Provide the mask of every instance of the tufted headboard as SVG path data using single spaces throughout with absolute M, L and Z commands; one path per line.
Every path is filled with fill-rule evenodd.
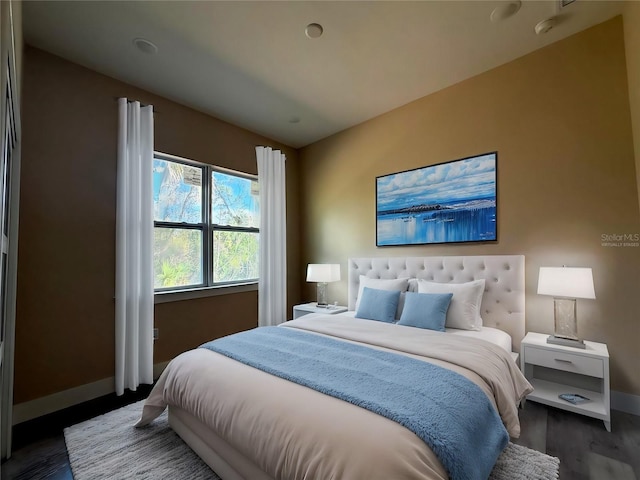
M 521 341 L 525 334 L 525 288 L 524 255 L 497 255 L 495 256 L 444 256 L 422 257 L 385 257 L 351 258 L 348 262 L 348 310 L 354 310 L 359 289 L 359 276 L 363 275 L 373 278 L 391 279 L 400 278 L 414 278 L 443 283 L 462 283 L 479 279 L 485 279 L 485 289 L 481 309 L 483 325 L 500 329 L 512 335 L 513 351 L 519 352 Z

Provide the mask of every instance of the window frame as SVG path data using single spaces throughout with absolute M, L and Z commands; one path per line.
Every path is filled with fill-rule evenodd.
M 154 228 L 173 228 L 187 230 L 198 230 L 202 232 L 202 258 L 201 262 L 202 278 L 202 283 L 182 286 L 154 288 L 154 295 L 158 304 L 169 300 L 167 294 L 176 295 L 175 301 L 190 298 L 197 298 L 221 293 L 219 289 L 233 289 L 232 293 L 257 289 L 258 278 L 247 279 L 234 281 L 214 282 L 213 276 L 214 272 L 213 259 L 215 246 L 214 241 L 214 232 L 219 231 L 228 231 L 260 234 L 259 227 L 247 227 L 223 225 L 212 223 L 212 181 L 213 173 L 217 172 L 258 182 L 258 175 L 251 174 L 192 160 L 154 150 L 154 159 L 177 163 L 202 169 L 201 200 L 202 212 L 201 223 L 172 222 L 168 221 L 154 221 Z M 158 302 L 158 296 L 166 297 Z M 218 289 L 218 293 L 212 292 Z

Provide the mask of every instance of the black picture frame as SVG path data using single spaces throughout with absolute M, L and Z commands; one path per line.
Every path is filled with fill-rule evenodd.
M 497 241 L 498 228 L 497 215 L 497 180 L 498 152 L 496 151 L 376 177 L 376 243 L 377 247 L 453 243 L 486 242 Z

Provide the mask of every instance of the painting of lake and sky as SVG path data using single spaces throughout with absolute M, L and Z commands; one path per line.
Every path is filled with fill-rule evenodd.
M 383 176 L 376 178 L 376 232 L 377 246 L 392 246 L 437 243 L 491 241 L 497 240 L 496 202 L 497 152 Z

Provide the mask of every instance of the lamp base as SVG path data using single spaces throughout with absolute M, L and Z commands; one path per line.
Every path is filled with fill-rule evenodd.
M 559 337 L 554 335 L 550 335 L 547 339 L 547 343 L 551 344 L 555 344 L 565 346 L 582 349 L 586 349 L 586 346 L 582 340 L 577 340 Z
M 327 294 L 327 282 L 317 282 L 317 307 L 324 308 L 328 307 Z

